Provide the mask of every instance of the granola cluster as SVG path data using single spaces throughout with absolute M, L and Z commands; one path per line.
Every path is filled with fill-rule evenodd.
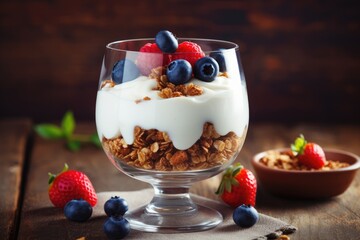
M 157 86 L 152 90 L 159 91 L 158 95 L 162 98 L 166 99 L 167 98 L 171 98 L 183 96 L 197 96 L 203 94 L 203 89 L 199 86 L 193 83 L 176 85 L 168 81 L 167 77 L 165 73 L 165 67 L 159 67 L 152 69 L 150 75 L 149 73 L 149 78 L 153 79 L 157 81 Z M 106 86 L 111 88 L 117 85 L 111 80 L 104 80 L 101 84 L 100 89 Z M 137 103 L 141 103 L 139 102 L 151 100 L 151 98 L 146 95 L 143 99 L 138 99 L 134 101 Z M 226 73 L 222 73 L 222 75 L 227 77 Z
M 110 153 L 120 160 L 125 162 L 129 165 L 136 167 L 150 170 L 167 171 L 175 171 L 196 170 L 210 168 L 224 163 L 230 160 L 238 150 L 241 143 L 241 139 L 235 133 L 231 132 L 223 136 L 218 135 L 212 123 L 205 123 L 203 127 L 203 132 L 201 138 L 187 150 L 179 150 L 174 147 L 171 140 L 166 132 L 159 131 L 155 129 L 146 130 L 139 127 L 135 127 L 134 134 L 135 139 L 132 145 L 127 144 L 121 136 L 114 139 L 109 139 L 103 138 L 104 150 Z
M 260 162 L 267 166 L 271 168 L 289 170 L 313 170 L 299 163 L 298 158 L 294 155 L 292 151 L 288 150 L 290 151 L 285 151 L 281 152 L 277 151 L 268 151 L 266 155 L 266 156 L 261 159 L 260 158 Z M 349 166 L 349 164 L 348 163 L 330 160 L 327 160 L 324 166 L 317 170 L 330 170 L 337 169 Z
M 157 87 L 152 90 L 157 90 L 159 91 L 158 95 L 162 98 L 170 98 L 184 96 L 197 96 L 202 94 L 203 93 L 203 89 L 199 86 L 192 83 L 185 85 L 184 84 L 176 85 L 168 81 L 167 77 L 165 73 L 165 68 L 163 67 L 153 68 L 149 76 L 149 78 L 156 79 L 157 83 Z

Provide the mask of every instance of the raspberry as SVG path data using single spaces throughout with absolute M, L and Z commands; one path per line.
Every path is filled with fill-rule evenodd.
M 180 43 L 178 47 L 178 48 L 174 54 L 172 54 L 172 58 L 171 60 L 181 59 L 185 59 L 186 60 L 190 63 L 193 68 L 194 66 L 196 61 L 201 58 L 205 56 L 205 55 L 201 48 L 198 44 L 191 42 L 187 41 L 183 41 L 185 42 Z
M 148 43 L 146 44 L 140 48 L 140 52 L 137 58 L 137 63 L 138 67 L 143 75 L 149 75 L 152 69 L 153 69 L 160 66 L 167 65 L 170 61 L 170 56 L 166 54 L 162 54 L 162 52 L 155 43 Z
M 161 53 L 161 51 L 155 43 L 148 43 L 146 44 L 140 48 L 140 52 L 144 52 L 157 53 Z

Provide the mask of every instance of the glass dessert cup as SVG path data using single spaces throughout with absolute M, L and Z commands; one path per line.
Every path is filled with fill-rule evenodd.
M 114 166 L 122 172 L 129 176 L 152 185 L 154 189 L 154 197 L 150 203 L 137 209 L 129 211 L 125 216 L 133 229 L 150 232 L 163 232 L 167 233 L 201 231 L 216 227 L 223 219 L 222 215 L 216 210 L 196 204 L 191 199 L 189 189 L 193 183 L 207 179 L 220 173 L 233 163 L 244 143 L 248 125 L 249 112 L 246 86 L 237 45 L 226 41 L 203 39 L 179 39 L 179 43 L 189 41 L 199 44 L 205 56 L 211 55 L 219 62 L 220 72 L 213 82 L 205 82 L 192 78 L 190 82 L 176 86 L 166 80 L 166 67 L 173 59 L 180 58 L 186 53 L 177 53 L 171 54 L 139 52 L 139 49 L 147 43 L 153 43 L 154 39 L 139 39 L 114 42 L 107 45 L 102 66 L 96 104 L 96 123 L 99 136 L 106 154 Z

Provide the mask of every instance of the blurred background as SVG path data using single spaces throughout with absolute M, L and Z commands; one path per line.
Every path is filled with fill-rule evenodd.
M 179 37 L 216 38 L 235 42 L 239 44 L 249 95 L 251 122 L 280 122 L 288 124 L 303 122 L 337 123 L 356 124 L 360 123 L 360 59 L 359 4 L 355 1 L 318 1 L 308 0 L 240 1 L 150 0 L 124 1 L 108 0 L 104 1 L 48 0 L 22 1 L 17 0 L 7 1 L 0 0 L 1 25 L 0 58 L 1 83 L 0 90 L 0 118 L 28 117 L 35 122 L 58 121 L 67 110 L 72 110 L 77 120 L 94 121 L 96 93 L 104 49 L 107 42 L 131 38 L 154 37 L 159 30 L 168 29 Z

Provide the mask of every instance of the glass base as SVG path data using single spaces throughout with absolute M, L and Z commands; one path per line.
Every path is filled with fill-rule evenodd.
M 196 205 L 196 209 L 192 211 L 184 213 L 166 214 L 160 215 L 156 214 L 152 214 L 147 211 L 147 206 L 144 206 L 132 211 L 128 212 L 125 217 L 129 222 L 132 229 L 148 232 L 170 233 L 183 232 L 191 232 L 202 231 L 210 229 L 215 227 L 223 221 L 222 215 L 217 211 L 200 205 Z
M 164 188 L 154 187 L 155 194 L 151 202 L 147 205 L 131 211 L 125 214 L 125 218 L 129 221 L 131 228 L 141 231 L 150 232 L 173 233 L 180 232 L 191 232 L 208 230 L 215 227 L 223 221 L 223 216 L 216 210 L 203 206 L 195 204 L 192 200 L 189 194 L 189 187 Z

